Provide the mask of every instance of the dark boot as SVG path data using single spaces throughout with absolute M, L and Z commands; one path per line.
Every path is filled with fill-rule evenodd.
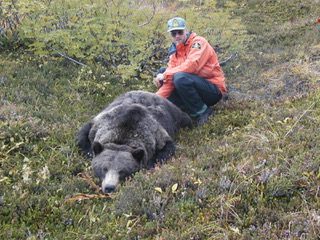
M 204 112 L 195 119 L 195 125 L 197 126 L 201 126 L 205 124 L 209 119 L 210 116 L 213 115 L 213 109 L 210 107 L 208 107 L 205 112 Z

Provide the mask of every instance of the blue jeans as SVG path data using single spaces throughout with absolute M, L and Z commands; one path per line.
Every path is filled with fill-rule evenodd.
M 213 105 L 220 101 L 222 97 L 221 93 L 217 86 L 205 79 L 194 74 L 179 72 L 173 75 L 173 83 L 175 87 L 173 93 L 169 96 L 168 100 L 169 100 L 176 105 L 181 109 L 186 112 L 192 117 L 196 117 L 206 111 L 208 107 Z M 165 68 L 161 68 L 158 72 L 164 72 Z

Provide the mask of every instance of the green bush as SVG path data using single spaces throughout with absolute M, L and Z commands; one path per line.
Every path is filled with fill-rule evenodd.
M 215 9 L 215 1 L 204 2 L 200 1 L 180 1 L 172 3 L 165 1 L 156 2 L 148 0 L 137 0 L 133 1 L 125 0 L 106 1 L 100 0 L 95 1 L 87 0 L 83 1 L 73 0 L 68 1 L 56 0 L 49 1 L 43 0 L 33 1 L 21 0 L 19 1 L 6 1 L 1 3 L 4 22 L 11 22 L 12 18 L 17 19 L 13 29 L 2 26 L 5 31 L 1 36 L 6 40 L 2 45 L 2 49 L 9 49 L 9 44 L 16 48 L 22 45 L 40 57 L 52 56 L 63 57 L 70 60 L 93 67 L 97 65 L 102 65 L 107 73 L 124 81 L 135 79 L 137 81 L 150 80 L 152 74 L 162 65 L 166 64 L 167 47 L 170 41 L 166 32 L 166 21 L 171 17 L 178 15 L 187 19 L 189 29 L 207 38 L 211 43 L 223 50 L 222 55 L 226 55 L 233 51 L 238 51 L 241 45 L 246 39 L 245 29 L 237 18 L 229 18 L 232 12 L 228 9 L 235 6 L 230 3 L 225 5 L 224 9 Z M 235 33 L 238 38 L 233 38 Z

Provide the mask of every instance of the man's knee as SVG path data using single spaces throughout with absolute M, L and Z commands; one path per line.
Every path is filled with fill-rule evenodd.
M 178 72 L 173 75 L 173 81 L 174 85 L 176 88 L 182 85 L 186 85 L 190 83 L 189 82 L 188 80 L 190 75 L 189 73 L 182 72 Z

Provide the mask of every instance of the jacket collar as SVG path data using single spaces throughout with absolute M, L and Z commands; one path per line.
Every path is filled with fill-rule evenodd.
M 189 44 L 196 36 L 198 34 L 191 32 L 190 31 L 187 37 L 186 42 L 184 44 L 185 46 Z
M 187 36 L 187 38 L 184 44 L 183 45 L 183 46 L 187 46 L 196 35 L 197 34 L 190 31 Z M 172 43 L 168 50 L 168 52 L 169 56 L 177 52 L 177 48 L 176 44 L 174 43 Z M 182 47 L 178 47 L 179 48 L 183 47 L 181 46 Z

